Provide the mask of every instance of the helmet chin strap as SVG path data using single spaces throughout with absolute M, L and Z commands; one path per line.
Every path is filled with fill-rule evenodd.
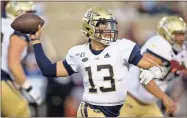
M 110 45 L 110 41 L 102 40 L 99 41 L 105 45 Z
M 106 38 L 108 39 L 104 38 L 106 39 L 102 38 L 101 34 L 100 35 L 101 38 L 98 38 L 96 35 L 94 39 L 95 40 L 105 45 L 110 45 L 110 38 Z
M 110 45 L 110 41 L 108 40 L 109 41 L 97 38 L 93 39 L 105 45 Z

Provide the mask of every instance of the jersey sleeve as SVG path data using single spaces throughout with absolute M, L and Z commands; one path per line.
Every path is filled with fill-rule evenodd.
M 75 52 L 74 54 L 75 50 L 75 48 L 71 48 L 68 52 L 64 61 L 63 62 L 64 66 L 66 69 L 69 75 L 71 75 L 78 72 L 78 61 L 75 56 Z
M 137 65 L 142 58 L 141 51 L 138 45 L 135 43 L 131 41 L 126 39 L 122 39 L 120 42 L 120 49 L 122 56 L 123 59 L 125 60 L 130 64 Z
M 15 32 L 11 35 L 15 35 L 19 36 L 19 37 L 27 42 L 31 41 L 30 40 L 29 36 L 26 34 L 21 33 L 17 31 L 13 31 Z

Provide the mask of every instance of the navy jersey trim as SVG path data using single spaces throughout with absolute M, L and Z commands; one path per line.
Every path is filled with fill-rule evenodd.
M 82 103 L 81 106 L 81 108 L 80 109 L 82 117 L 85 117 L 83 114 L 82 108 L 84 107 Z
M 135 65 L 137 65 L 142 58 L 143 56 L 141 54 L 140 47 L 139 49 L 138 45 L 135 45 L 132 51 L 131 52 L 128 62 L 129 63 Z
M 115 117 L 119 116 L 120 112 L 120 110 L 123 105 L 109 106 L 102 106 L 94 105 L 87 103 L 85 104 L 88 104 L 90 108 L 94 109 L 98 109 L 107 117 Z
M 87 108 L 88 108 L 88 104 L 85 104 L 84 109 L 85 118 L 86 117 L 88 117 L 88 113 Z
M 25 40 L 27 41 L 25 42 L 29 42 L 30 40 L 29 36 L 25 34 L 21 33 L 17 31 L 13 31 L 15 32 L 11 35 L 16 35 L 20 37 Z
M 90 43 L 89 47 L 90 51 L 95 55 L 99 55 L 104 49 L 102 50 L 98 50 L 100 51 L 93 50 L 92 46 L 91 45 Z
M 75 73 L 76 73 L 72 68 L 67 62 L 65 59 L 63 62 L 63 64 L 65 68 L 68 73 L 69 76 Z
M 172 46 L 172 49 L 175 55 L 179 54 L 178 53 L 178 50 L 177 52 Z

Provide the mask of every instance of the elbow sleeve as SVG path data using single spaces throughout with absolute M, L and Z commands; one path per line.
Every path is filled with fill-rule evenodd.
M 52 64 L 51 62 L 46 56 L 43 50 L 41 43 L 37 43 L 39 44 L 36 44 L 33 46 L 35 54 L 35 57 L 38 65 L 43 75 L 47 77 L 56 77 L 56 70 L 57 72 L 56 67 L 56 63 Z
M 55 64 L 45 65 L 44 67 L 40 68 L 43 75 L 43 76 L 48 77 L 57 77 L 56 74 L 56 62 Z

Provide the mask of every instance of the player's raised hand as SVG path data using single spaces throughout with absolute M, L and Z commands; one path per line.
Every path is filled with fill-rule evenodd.
M 38 25 L 38 31 L 36 33 L 32 34 L 30 34 L 31 41 L 32 40 L 39 40 L 39 39 L 41 35 L 41 25 Z
M 162 100 L 162 101 L 166 109 L 166 114 L 169 114 L 174 112 L 175 110 L 176 112 L 176 104 L 172 99 L 167 96 Z

